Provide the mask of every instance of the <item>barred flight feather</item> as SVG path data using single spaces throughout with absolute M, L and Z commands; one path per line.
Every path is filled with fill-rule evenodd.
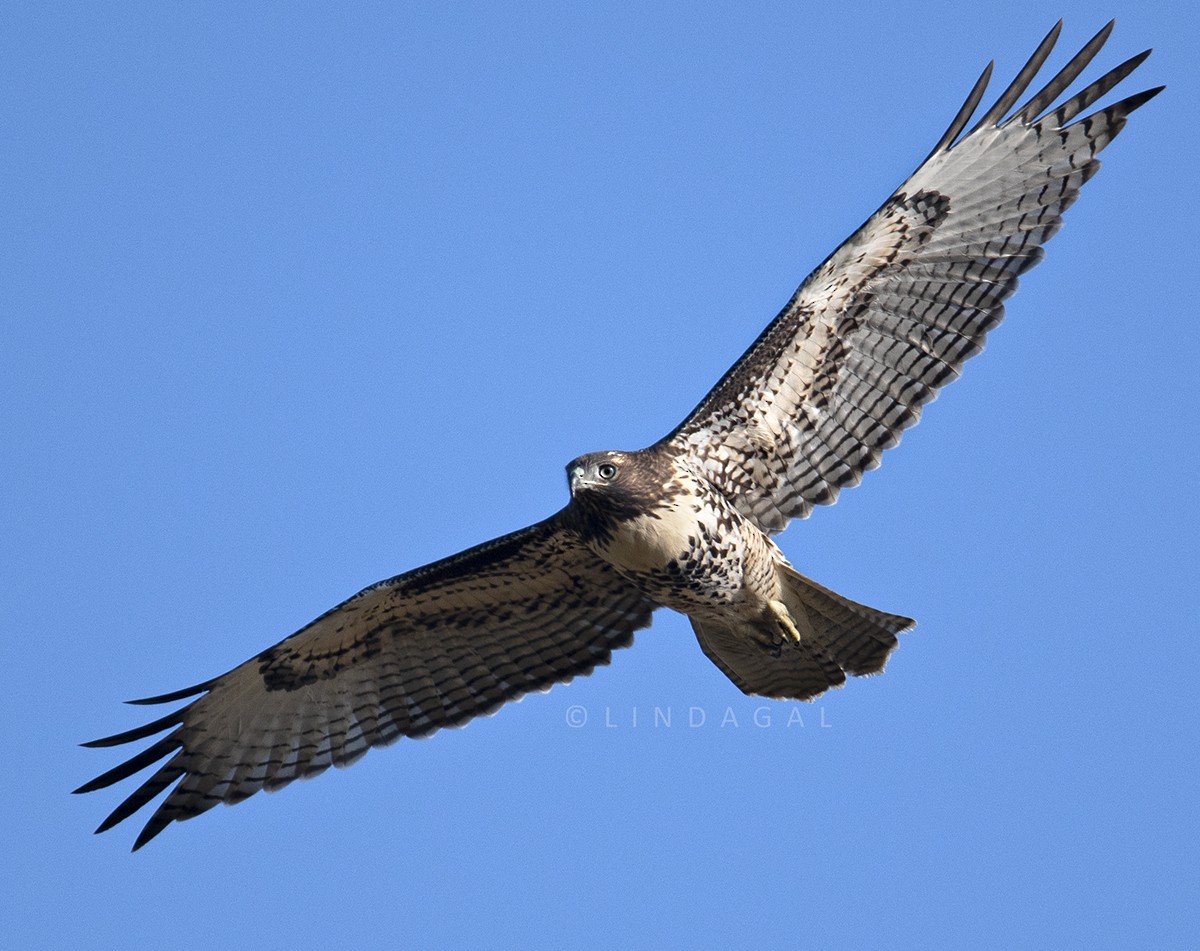
M 982 99 L 992 67 L 987 68 L 933 153 L 884 205 L 805 281 L 781 313 L 703 401 L 661 444 L 690 457 L 763 531 L 778 532 L 793 518 L 807 516 L 814 505 L 834 503 L 841 489 L 858 483 L 944 384 L 958 376 L 965 361 L 982 350 L 987 333 L 1003 319 L 1003 302 L 1016 290 L 1019 276 L 1042 260 L 1042 245 L 1061 228 L 1061 216 L 1100 166 L 1096 156 L 1124 126 L 1127 116 L 1162 89 L 1149 89 L 1067 125 L 1138 66 L 1149 51 L 1120 64 L 1047 115 L 1042 115 L 1094 58 L 1112 31 L 1109 23 L 1027 103 L 1005 119 L 1032 82 L 1057 41 L 1061 23 L 1052 30 L 1016 78 L 969 132 L 962 133 Z M 748 443 L 736 435 L 746 428 L 775 435 L 773 441 Z
M 201 689 L 205 694 L 180 710 L 143 727 L 84 745 L 111 747 L 175 728 L 143 752 L 78 789 L 79 793 L 110 786 L 168 756 L 172 757 L 115 809 L 97 831 L 103 831 L 128 817 L 183 777 L 153 815 L 134 845 L 138 849 L 173 821 L 192 818 L 220 803 L 236 803 L 262 789 L 273 790 L 333 766 L 347 767 L 374 746 L 384 746 L 402 737 L 420 737 L 495 711 L 501 704 L 608 664 L 612 650 L 631 645 L 634 631 L 648 625 L 654 605 L 562 528 L 557 517 L 366 589 L 272 648 L 201 687 L 157 698 L 166 702 Z

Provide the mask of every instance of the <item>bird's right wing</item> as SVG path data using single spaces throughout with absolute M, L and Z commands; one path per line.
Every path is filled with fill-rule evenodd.
M 109 786 L 169 756 L 97 829 L 102 832 L 131 815 L 176 781 L 175 787 L 150 818 L 133 847 L 140 848 L 170 823 L 203 813 L 220 802 L 235 803 L 262 789 L 274 790 L 296 779 L 354 762 L 371 747 L 385 745 L 403 736 L 419 737 L 494 711 L 503 703 L 608 664 L 612 650 L 632 643 L 634 631 L 649 624 L 654 605 L 585 547 L 556 517 L 365 589 L 282 642 L 223 675 L 198 686 L 136 703 L 170 702 L 202 694 L 185 707 L 147 725 L 84 745 L 106 748 L 171 731 L 142 752 L 75 791 L 86 792 Z

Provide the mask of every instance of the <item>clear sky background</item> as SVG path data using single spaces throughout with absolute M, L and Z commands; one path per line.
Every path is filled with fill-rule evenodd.
M 1193 3 L 807 4 L 6 4 L 0 16 L 5 251 L 0 262 L 2 485 L 3 930 L 14 948 L 622 947 L 1195 947 L 1197 927 L 1197 571 L 1196 18 Z M 848 596 L 919 619 L 885 673 L 803 705 L 746 699 L 702 656 L 683 617 L 663 614 L 609 668 L 455 731 L 373 752 L 357 765 L 174 827 L 133 856 L 136 820 L 98 838 L 91 831 L 133 785 L 78 798 L 67 793 L 120 758 L 75 744 L 141 724 L 147 712 L 118 702 L 192 684 L 236 665 L 366 584 L 532 522 L 565 503 L 564 463 L 584 450 L 641 447 L 671 429 L 757 334 L 809 270 L 881 203 L 935 143 L 989 57 L 1002 88 L 1060 14 L 1067 19 L 1059 66 L 1113 14 L 1119 26 L 1090 77 L 1150 45 L 1158 51 L 1122 90 L 1172 86 L 1135 116 L 980 356 L 862 485 L 781 537 L 798 567 Z

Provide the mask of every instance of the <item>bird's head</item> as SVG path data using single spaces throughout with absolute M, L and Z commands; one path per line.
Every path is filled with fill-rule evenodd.
M 652 512 L 668 501 L 671 494 L 675 469 L 671 456 L 653 447 L 633 452 L 609 451 L 585 454 L 572 461 L 566 468 L 572 498 L 568 509 L 577 529 L 585 539 L 606 534 L 619 522 L 640 517 Z
M 567 473 L 570 490 L 573 498 L 582 493 L 603 493 L 623 484 L 623 477 L 627 480 L 633 461 L 631 454 L 617 451 L 606 451 L 586 454 L 577 458 L 568 464 Z
M 644 450 L 640 452 L 608 451 L 584 454 L 567 465 L 567 474 L 571 495 L 571 502 L 567 509 L 570 523 L 585 541 L 608 539 L 618 522 L 633 518 L 653 507 L 654 479 L 653 467 Z

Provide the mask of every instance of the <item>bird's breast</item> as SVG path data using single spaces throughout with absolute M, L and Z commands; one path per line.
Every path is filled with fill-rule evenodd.
M 623 571 L 635 573 L 662 571 L 692 553 L 706 536 L 710 537 L 715 529 L 711 513 L 706 511 L 696 501 L 684 499 L 654 508 L 633 518 L 619 522 L 598 553 L 607 561 Z

